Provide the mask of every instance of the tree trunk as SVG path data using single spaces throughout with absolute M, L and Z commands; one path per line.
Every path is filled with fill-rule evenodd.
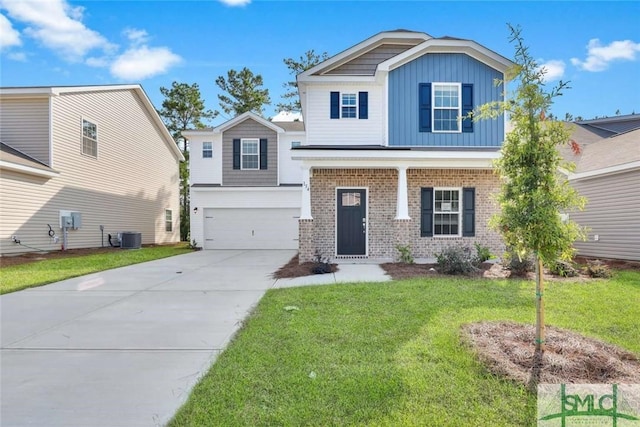
M 542 261 L 539 256 L 536 256 L 536 351 L 541 353 L 545 351 L 545 334 L 544 311 L 544 304 L 543 297 L 544 289 L 543 268 Z

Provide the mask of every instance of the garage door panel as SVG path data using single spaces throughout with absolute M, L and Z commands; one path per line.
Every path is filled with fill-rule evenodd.
M 205 209 L 205 240 L 204 245 L 205 249 L 298 249 L 298 225 L 299 209 L 284 208 L 262 209 L 248 209 L 244 208 L 232 209 Z

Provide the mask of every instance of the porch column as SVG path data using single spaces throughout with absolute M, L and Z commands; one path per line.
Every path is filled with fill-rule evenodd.
M 300 219 L 313 219 L 311 215 L 310 186 L 310 166 L 302 166 L 302 197 L 301 206 Z
M 401 166 L 397 168 L 398 172 L 397 204 L 396 211 L 396 220 L 407 220 L 411 219 L 408 213 L 408 202 L 407 179 L 407 174 L 406 176 L 407 166 Z

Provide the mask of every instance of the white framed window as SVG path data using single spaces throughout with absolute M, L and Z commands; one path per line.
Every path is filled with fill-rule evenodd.
M 299 141 L 292 141 L 291 144 L 291 148 L 293 148 L 301 146 L 301 142 Z
M 259 139 L 241 139 L 241 170 L 258 170 L 260 167 Z
M 432 126 L 433 132 L 443 132 L 452 133 L 461 132 L 461 83 L 433 83 L 432 98 L 433 112 L 432 119 L 433 121 Z
M 165 209 L 165 231 L 168 232 L 172 232 L 173 230 L 172 210 L 168 209 Z
M 357 97 L 355 93 L 341 93 L 341 118 L 357 118 Z
M 85 119 L 82 119 L 82 154 L 96 158 L 97 158 L 98 141 L 97 124 Z
M 461 236 L 461 216 L 462 212 L 461 205 L 461 188 L 434 188 L 433 221 L 433 236 Z
M 211 158 L 213 157 L 213 153 L 212 142 L 203 142 L 202 149 L 202 157 L 205 158 Z

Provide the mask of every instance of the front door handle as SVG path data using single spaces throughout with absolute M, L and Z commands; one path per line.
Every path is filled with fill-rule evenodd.
M 366 234 L 366 226 L 367 228 L 366 222 L 366 218 L 362 218 L 362 226 L 363 234 Z

